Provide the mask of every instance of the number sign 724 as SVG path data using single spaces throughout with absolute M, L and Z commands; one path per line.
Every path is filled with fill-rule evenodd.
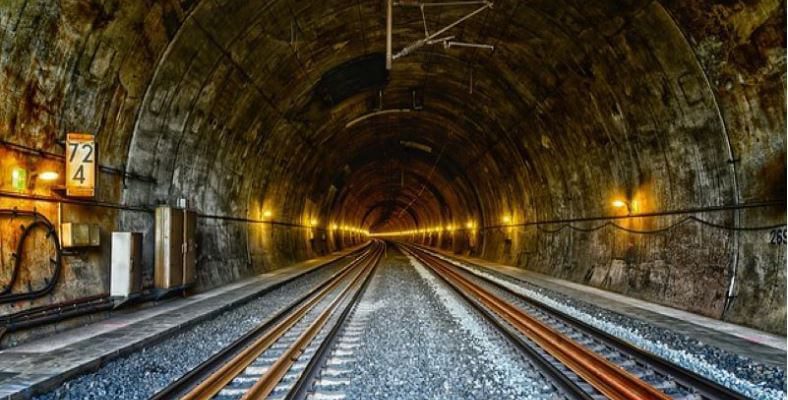
M 95 197 L 96 175 L 96 168 L 97 162 L 95 137 L 90 134 L 71 133 L 67 135 L 66 146 L 66 190 L 68 196 L 77 197 Z

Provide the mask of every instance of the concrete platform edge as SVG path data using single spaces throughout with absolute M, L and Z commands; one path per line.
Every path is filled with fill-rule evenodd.
M 53 390 L 65 382 L 78 376 L 96 371 L 112 360 L 125 356 L 146 347 L 162 341 L 176 334 L 182 330 L 191 327 L 216 316 L 228 310 L 248 302 L 256 298 L 329 263 L 334 262 L 362 248 L 363 244 L 338 253 L 331 255 L 304 261 L 303 264 L 314 260 L 315 264 L 279 281 L 236 299 L 221 306 L 180 324 L 171 326 L 114 351 L 84 363 L 72 366 L 59 373 L 41 377 L 42 379 L 11 393 L 2 394 L 0 399 L 16 400 L 29 399 L 35 396 Z M 192 304 L 193 306 L 213 297 L 209 297 Z M 282 270 L 296 266 L 300 263 L 278 269 Z M 172 311 L 168 311 L 151 317 L 155 318 Z M 0 391 L 6 383 L 0 381 Z M 242 289 L 245 285 L 229 291 Z M 250 281 L 248 285 L 255 284 Z M 129 328 L 128 326 L 119 329 Z

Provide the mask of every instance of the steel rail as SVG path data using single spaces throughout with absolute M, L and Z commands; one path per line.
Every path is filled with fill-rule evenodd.
M 373 255 L 366 259 L 365 264 L 352 279 L 348 285 L 344 288 L 297 339 L 257 381 L 242 397 L 241 400 L 251 400 L 267 398 L 296 361 L 300 355 L 304 353 L 307 347 L 323 328 L 339 305 L 346 300 L 350 293 L 362 283 L 366 282 L 374 268 L 378 263 L 382 254 L 382 248 L 378 247 Z M 350 303 L 346 308 L 350 308 L 354 305 Z
M 306 302 L 300 305 L 291 313 L 267 332 L 241 351 L 231 360 L 220 367 L 206 379 L 181 398 L 184 400 L 210 399 L 215 396 L 231 382 L 273 344 L 312 310 L 324 298 L 337 287 L 350 272 L 356 269 L 362 262 L 358 260 L 330 279 L 329 283 L 310 297 Z M 367 259 L 372 252 L 367 252 L 363 257 Z
M 486 320 L 499 329 L 510 341 L 513 344 L 526 354 L 530 361 L 553 381 L 554 386 L 560 390 L 568 399 L 577 400 L 594 400 L 594 397 L 585 390 L 574 380 L 558 367 L 551 358 L 546 353 L 540 352 L 513 327 L 498 317 L 498 315 L 487 309 L 474 298 L 466 293 L 451 287 L 453 291 L 466 300 L 478 311 L 484 316 Z M 446 280 L 439 276 L 442 281 Z
M 328 279 L 318 285 L 308 292 L 299 297 L 280 310 L 273 316 L 234 341 L 190 371 L 183 376 L 152 396 L 150 400 L 159 400 L 179 398 L 204 381 L 241 350 L 247 348 L 261 336 L 268 332 L 301 304 L 304 303 L 318 291 L 332 283 L 339 275 L 358 264 L 363 258 L 371 254 L 371 246 L 353 251 L 348 256 L 355 257 L 348 265 Z M 338 259 L 323 264 L 327 266 L 340 261 Z M 282 284 L 292 281 L 288 280 Z
M 339 317 L 337 322 L 328 333 L 326 337 L 320 345 L 287 395 L 285 396 L 284 400 L 302 400 L 307 398 L 309 389 L 309 384 L 315 381 L 322 365 L 324 364 L 329 354 L 330 349 L 334 346 L 341 331 L 355 306 L 366 291 L 371 279 L 365 279 L 359 290 L 355 292 L 348 306 L 344 309 Z M 378 267 L 379 261 L 370 273 L 371 276 Z M 384 244 L 384 253 L 386 246 L 385 241 Z
M 498 315 L 481 304 L 476 298 L 454 286 L 443 276 L 437 275 L 444 282 L 456 293 L 464 299 L 492 325 L 498 329 L 521 351 L 525 354 L 534 365 L 541 370 L 545 377 L 551 380 L 554 386 L 567 398 L 573 400 L 594 400 L 597 396 L 580 386 L 580 382 L 567 375 L 565 371 L 561 370 L 560 365 L 546 351 L 539 352 L 540 348 L 530 341 L 518 330 Z M 421 261 L 419 257 L 412 250 L 410 245 L 399 243 L 401 249 Z M 419 250 L 419 246 L 413 246 Z
M 670 397 L 642 380 L 531 316 L 525 313 L 444 265 L 448 263 L 436 257 L 417 252 L 410 252 L 422 263 L 444 279 L 457 290 L 470 294 L 485 306 L 505 320 L 543 349 L 608 398 L 615 400 L 670 400 Z
M 630 356 L 660 373 L 671 378 L 686 388 L 694 391 L 704 399 L 727 400 L 747 400 L 747 397 L 720 384 L 681 366 L 677 365 L 606 332 L 577 318 L 544 303 L 517 292 L 487 277 L 479 275 L 469 271 L 465 272 L 537 308 L 555 318 L 585 334 L 592 337 L 617 350 Z M 429 250 L 419 246 L 413 246 L 429 254 Z M 518 281 L 522 279 L 513 278 Z

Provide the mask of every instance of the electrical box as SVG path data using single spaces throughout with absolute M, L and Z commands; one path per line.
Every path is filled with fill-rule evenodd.
M 114 297 L 128 297 L 133 294 L 141 292 L 142 288 L 142 234 L 131 232 L 112 232 L 111 261 L 111 280 L 110 295 Z
M 94 224 L 74 223 L 63 223 L 61 228 L 62 234 L 62 247 L 66 248 L 83 247 L 95 247 L 100 246 L 100 230 L 98 226 Z
M 156 209 L 155 244 L 155 259 L 154 282 L 157 289 L 171 289 L 189 286 L 196 281 L 196 244 L 194 235 L 196 228 L 196 213 L 192 211 L 169 207 L 160 207 Z
M 183 275 L 184 285 L 188 286 L 193 285 L 196 281 L 196 261 L 197 257 L 196 252 L 197 247 L 196 242 L 195 235 L 197 224 L 197 213 L 190 210 L 184 210 L 184 239 L 183 248 L 184 252 L 183 259 Z

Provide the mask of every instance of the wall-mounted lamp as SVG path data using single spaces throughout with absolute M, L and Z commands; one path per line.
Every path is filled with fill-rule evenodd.
M 626 207 L 627 211 L 627 215 L 631 215 L 632 211 L 631 203 L 627 201 L 618 199 L 616 200 L 615 200 L 611 203 L 613 207 L 617 208 L 621 208 Z
M 44 172 L 39 173 L 37 178 L 43 181 L 47 181 L 49 182 L 57 180 L 59 177 L 59 173 L 54 171 L 44 171 Z

